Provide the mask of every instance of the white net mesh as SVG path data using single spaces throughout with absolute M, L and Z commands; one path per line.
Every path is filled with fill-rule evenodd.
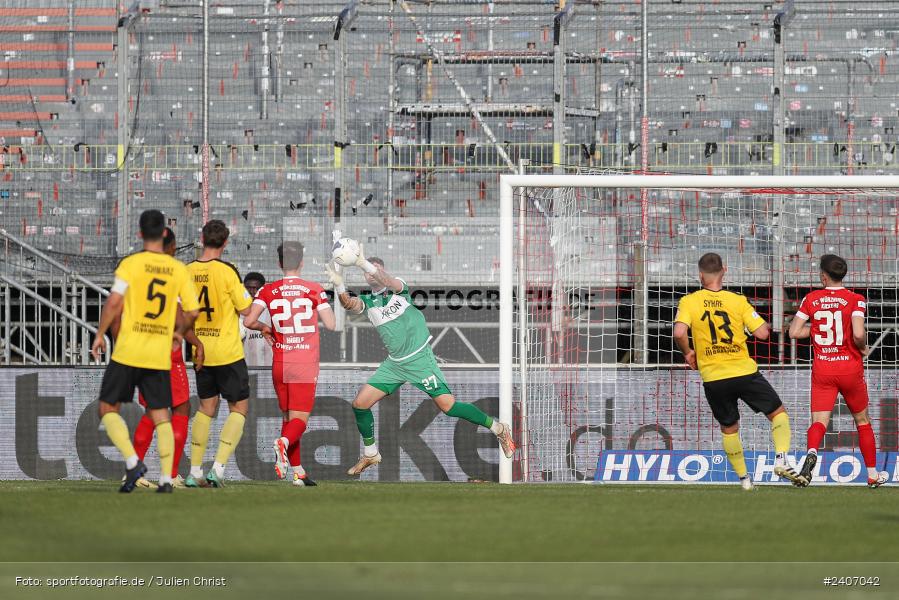
M 790 340 L 785 331 L 803 296 L 818 284 L 818 259 L 824 253 L 840 254 L 850 263 L 846 286 L 868 297 L 868 343 L 874 348 L 866 364 L 872 419 L 880 451 L 896 451 L 897 441 L 897 269 L 899 221 L 892 189 L 795 189 L 766 187 L 764 177 L 754 189 L 665 189 L 662 177 L 660 187 L 649 190 L 644 204 L 638 191 L 591 187 L 536 187 L 515 189 L 515 248 L 514 413 L 522 447 L 512 471 L 515 481 L 629 480 L 724 481 L 730 468 L 721 449 L 721 434 L 706 402 L 698 373 L 687 370 L 670 334 L 679 298 L 699 288 L 697 260 L 705 252 L 719 252 L 728 267 L 724 287 L 744 295 L 774 329 L 768 341 L 749 340 L 749 352 L 782 399 L 792 420 L 794 460 L 802 458 L 809 422 L 810 346 Z M 769 422 L 741 403 L 741 438 L 759 481 L 772 481 L 773 451 Z M 853 419 L 840 399 L 826 437 L 824 451 L 855 452 L 857 440 Z M 849 460 L 837 470 L 846 478 L 856 466 Z M 669 449 L 671 453 L 629 452 Z

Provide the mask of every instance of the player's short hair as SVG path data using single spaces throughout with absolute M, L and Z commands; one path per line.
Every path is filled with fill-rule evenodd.
M 257 272 L 248 272 L 245 276 L 243 281 L 244 285 L 254 282 L 258 283 L 258 287 L 264 286 L 266 282 L 265 277 L 261 273 Z
M 169 227 L 165 227 L 164 232 L 165 232 L 164 239 L 164 247 L 170 247 L 177 244 L 176 237 L 174 231 Z
M 382 259 L 378 257 L 374 256 L 367 259 L 370 263 L 379 265 L 383 268 L 385 267 L 385 263 L 384 263 L 383 259 Z
M 288 241 L 279 245 L 277 251 L 278 252 L 279 264 L 283 270 L 295 270 L 299 268 L 303 260 L 304 251 L 304 247 L 302 243 L 298 241 Z
M 820 270 L 828 275 L 834 282 L 841 282 L 845 277 L 848 271 L 848 265 L 845 259 L 839 256 L 832 254 L 824 254 L 820 260 Z
M 720 254 L 710 252 L 701 256 L 698 262 L 699 270 L 703 273 L 713 275 L 723 272 L 724 264 Z
M 219 248 L 223 247 L 229 236 L 230 232 L 228 228 L 222 220 L 215 219 L 207 222 L 202 229 L 202 238 L 204 247 L 215 248 Z
M 154 209 L 150 209 L 142 212 L 139 219 L 139 225 L 142 238 L 146 241 L 157 241 L 162 239 L 165 228 L 165 217 L 161 211 Z

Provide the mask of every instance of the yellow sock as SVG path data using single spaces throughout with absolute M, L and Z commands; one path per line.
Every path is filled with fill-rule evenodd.
M 193 420 L 191 432 L 191 454 L 190 458 L 192 467 L 201 467 L 206 450 L 212 418 L 199 411 L 198 410 Z
M 788 415 L 786 412 L 781 412 L 771 420 L 772 436 L 776 453 L 780 454 L 788 452 L 790 448 L 791 438 L 791 433 Z
M 127 425 L 124 420 L 118 413 L 111 412 L 104 414 L 100 421 L 104 426 L 109 438 L 126 460 L 132 457 L 136 457 L 136 452 L 131 441 Z
M 739 433 L 732 433 L 730 434 L 723 434 L 723 447 L 727 455 L 729 462 L 739 477 L 743 477 L 748 473 L 747 469 L 742 445 Z
M 245 417 L 241 414 L 237 412 L 231 412 L 226 420 L 221 433 L 219 444 L 215 458 L 215 462 L 221 465 L 225 465 L 241 439 L 245 422 Z
M 167 421 L 156 425 L 155 429 L 157 441 L 157 447 L 160 459 L 161 469 L 161 481 L 168 481 L 172 472 L 173 466 L 174 444 L 174 437 L 171 423 Z

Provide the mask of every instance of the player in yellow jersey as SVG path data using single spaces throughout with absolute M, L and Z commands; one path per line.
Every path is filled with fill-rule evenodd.
M 200 399 L 200 406 L 192 422 L 191 445 L 191 471 L 184 484 L 189 487 L 222 487 L 225 465 L 240 441 L 248 409 L 249 387 L 249 376 L 239 329 L 239 315 L 247 315 L 253 300 L 240 279 L 237 268 L 221 259 L 230 233 L 225 223 L 219 220 L 210 220 L 202 229 L 203 252 L 200 258 L 187 266 L 199 295 L 200 307 L 194 330 L 206 349 L 203 369 L 196 372 L 197 393 Z M 204 481 L 202 466 L 211 424 L 216 412 L 220 396 L 228 402 L 230 413 L 223 426 L 214 462 Z
M 127 493 L 133 491 L 136 482 L 148 471 L 132 445 L 126 423 L 119 414 L 120 402 L 132 402 L 136 386 L 145 400 L 148 414 L 155 425 L 161 468 L 158 492 L 171 492 L 174 443 L 171 416 L 172 397 L 170 380 L 171 356 L 174 345 L 180 347 L 185 331 L 190 328 L 198 313 L 198 298 L 186 266 L 163 251 L 165 217 L 159 210 L 147 210 L 142 213 L 139 221 L 144 250 L 122 259 L 115 272 L 115 281 L 101 314 L 97 334 L 92 346 L 92 354 L 97 360 L 106 350 L 105 335 L 117 318 L 121 317 L 121 324 L 111 358 L 103 377 L 99 399 L 99 415 L 110 439 L 124 457 L 126 465 L 126 477 L 119 491 Z M 176 315 L 179 298 L 184 316 L 176 328 Z
M 701 289 L 680 299 L 674 325 L 674 338 L 690 368 L 699 370 L 707 401 L 722 430 L 724 450 L 744 489 L 752 490 L 752 481 L 747 469 L 739 434 L 738 398 L 756 412 L 765 414 L 771 423 L 775 452 L 775 474 L 798 485 L 807 485 L 807 481 L 786 463 L 786 454 L 789 450 L 791 438 L 788 416 L 778 394 L 758 370 L 756 362 L 750 357 L 747 346 L 747 331 L 760 340 L 768 340 L 770 333 L 769 325 L 758 314 L 744 296 L 722 289 L 726 269 L 720 255 L 706 252 L 698 261 Z M 693 348 L 689 345 L 692 332 Z

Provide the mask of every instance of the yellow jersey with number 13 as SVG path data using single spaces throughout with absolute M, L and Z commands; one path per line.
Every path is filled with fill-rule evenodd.
M 745 296 L 724 290 L 716 291 L 702 289 L 685 296 L 680 300 L 675 321 L 683 323 L 690 327 L 700 375 L 704 382 L 714 381 L 752 374 L 758 370 L 756 362 L 750 357 L 747 346 L 747 330 L 751 333 L 766 322 L 757 314 Z
M 205 366 L 221 366 L 236 362 L 244 358 L 244 351 L 239 329 L 239 312 L 249 307 L 253 300 L 242 284 L 236 267 L 226 262 L 215 259 L 206 261 L 193 261 L 187 265 L 198 293 L 200 305 L 199 314 L 194 326 L 195 333 L 204 344 L 205 358 Z
M 134 367 L 161 370 L 170 370 L 176 311 L 179 297 L 183 311 L 197 310 L 198 306 L 197 295 L 190 276 L 185 265 L 167 254 L 156 252 L 142 251 L 122 259 L 115 272 L 116 284 L 112 291 L 124 294 L 124 303 L 120 329 L 111 358 L 115 362 Z

